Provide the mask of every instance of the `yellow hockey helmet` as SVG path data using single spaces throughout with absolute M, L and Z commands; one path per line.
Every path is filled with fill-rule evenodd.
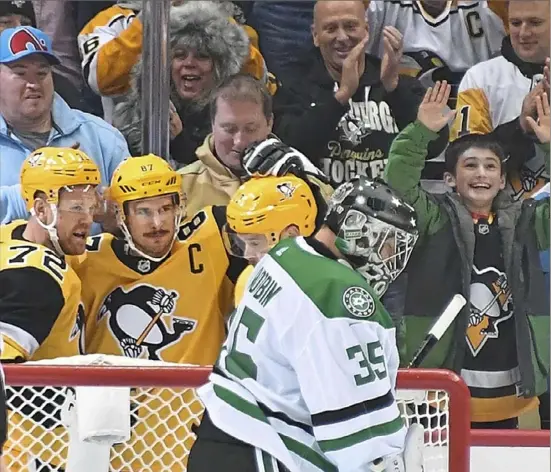
M 136 246 L 126 222 L 125 203 L 132 201 L 162 196 L 174 195 L 178 209 L 174 215 L 175 223 L 174 242 L 176 239 L 181 219 L 185 216 L 185 196 L 182 189 L 182 177 L 162 158 L 152 154 L 142 156 L 131 157 L 120 163 L 113 174 L 110 187 L 106 190 L 106 198 L 115 203 L 119 226 L 130 248 L 145 258 L 158 262 L 164 259 L 171 250 L 172 246 L 168 249 L 167 253 L 160 257 L 151 256 Z
M 314 232 L 317 209 L 314 196 L 308 184 L 301 179 L 293 175 L 278 177 L 274 176 L 254 177 L 241 185 L 227 206 L 227 232 L 229 249 L 232 254 L 243 257 L 246 243 L 239 235 L 259 235 L 265 237 L 265 245 L 269 248 L 273 247 L 279 240 L 282 230 L 291 225 L 297 226 L 300 236 L 309 236 Z
M 77 149 L 52 147 L 45 147 L 36 150 L 27 157 L 22 166 L 20 175 L 21 191 L 26 204 L 26 208 L 30 211 L 33 207 L 36 193 L 41 191 L 45 194 L 48 203 L 57 205 L 59 200 L 59 192 L 62 188 L 80 185 L 87 185 L 96 186 L 100 184 L 101 178 L 99 169 L 93 160 L 82 151 Z
M 183 206 L 184 200 L 182 189 L 182 177 L 162 158 L 152 154 L 128 158 L 119 164 L 113 174 L 110 185 L 106 193 L 107 198 L 117 204 L 119 212 L 124 216 L 124 203 L 145 198 L 174 194 L 178 196 L 179 200 L 178 204 Z

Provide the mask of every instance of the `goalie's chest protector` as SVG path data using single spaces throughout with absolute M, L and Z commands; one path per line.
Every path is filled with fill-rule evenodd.
M 82 295 L 86 316 L 86 353 L 101 353 L 182 363 L 201 364 L 211 364 L 215 361 L 224 337 L 224 318 L 231 309 L 233 301 L 233 285 L 226 276 L 228 260 L 221 241 L 204 238 L 189 238 L 186 242 L 177 241 L 170 257 L 154 267 L 154 263 L 144 258 L 138 259 L 132 268 L 122 262 L 116 253 L 112 236 L 102 235 L 95 242 L 85 261 L 77 270 L 84 288 Z

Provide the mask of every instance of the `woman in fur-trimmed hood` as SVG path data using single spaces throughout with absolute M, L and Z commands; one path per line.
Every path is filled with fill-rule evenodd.
M 229 2 L 220 3 L 209 1 L 192 1 L 170 9 L 169 35 L 171 58 L 171 90 L 170 97 L 176 111 L 171 118 L 171 137 L 170 150 L 172 159 L 180 166 L 195 161 L 195 150 L 202 142 L 211 129 L 208 111 L 208 104 L 211 92 L 226 78 L 241 71 L 249 57 L 250 41 L 246 31 L 232 19 L 233 7 Z M 141 86 L 142 60 L 132 68 L 131 89 L 124 99 L 115 109 L 113 123 L 123 134 L 128 142 L 132 155 L 141 155 Z

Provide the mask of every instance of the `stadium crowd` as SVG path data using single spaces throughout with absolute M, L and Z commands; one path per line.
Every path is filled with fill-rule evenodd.
M 3 340 L 2 361 L 15 362 L 96 353 L 198 365 L 214 365 L 226 335 L 225 325 L 262 254 L 280 239 L 311 235 L 320 229 L 334 191 L 362 176 L 388 186 L 416 212 L 416 245 L 394 277 L 377 270 L 359 270 L 389 313 L 395 328 L 401 366 L 407 366 L 432 324 L 455 293 L 462 293 L 469 302 L 420 367 L 448 368 L 460 374 L 471 391 L 472 428 L 549 428 L 549 187 L 550 7 L 547 1 L 396 0 L 332 1 L 172 1 L 169 15 L 170 83 L 170 155 L 157 157 L 144 148 L 142 133 L 142 1 L 0 1 L 0 331 Z M 309 224 L 298 224 L 299 213 L 276 229 L 262 226 L 260 242 L 235 237 L 235 233 L 252 233 L 234 221 L 230 208 L 258 173 L 281 176 L 298 166 L 318 213 Z M 259 183 L 248 191 L 267 197 L 271 191 Z M 133 319 L 120 314 L 126 305 L 133 305 Z M 8 463 L 15 471 L 18 460 L 8 455 Z

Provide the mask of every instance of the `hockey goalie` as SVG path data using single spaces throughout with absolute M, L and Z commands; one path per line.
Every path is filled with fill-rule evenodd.
M 395 399 L 395 384 L 398 366 L 395 332 L 389 316 L 378 298 L 403 269 L 417 239 L 415 211 L 384 184 L 357 178 L 339 187 L 331 198 L 324 225 L 314 236 L 281 239 L 264 244 L 268 253 L 261 258 L 247 283 L 243 297 L 231 320 L 227 339 L 208 383 L 197 391 L 207 407 L 189 457 L 188 472 L 223 470 L 229 472 L 275 471 L 422 472 L 423 429 L 418 424 L 406 429 Z M 228 207 L 228 239 L 245 254 L 252 252 L 247 244 L 259 245 L 266 219 L 278 214 L 277 208 L 261 209 L 257 203 L 260 199 L 250 195 L 247 201 L 240 201 L 240 210 L 248 219 L 246 235 L 238 232 L 243 226 L 232 215 L 232 202 Z M 246 202 L 252 207 L 243 211 Z

